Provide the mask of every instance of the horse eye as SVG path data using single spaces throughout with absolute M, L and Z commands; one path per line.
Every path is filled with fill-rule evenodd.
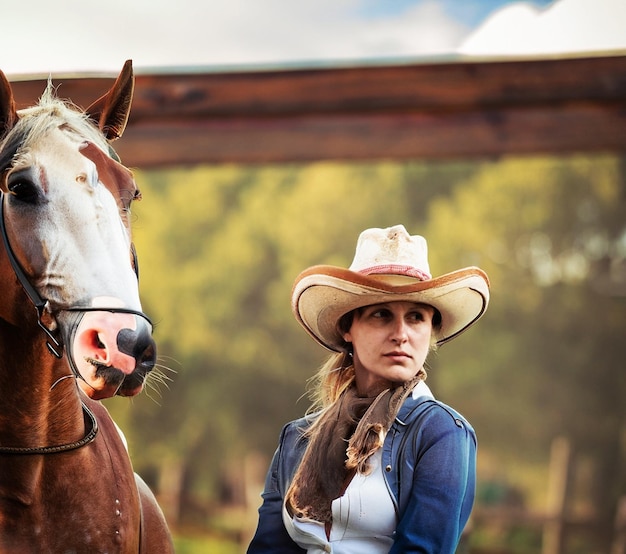
M 8 177 L 7 188 L 14 197 L 20 201 L 33 204 L 36 203 L 39 197 L 39 192 L 37 187 L 33 182 L 22 175 L 17 174 Z

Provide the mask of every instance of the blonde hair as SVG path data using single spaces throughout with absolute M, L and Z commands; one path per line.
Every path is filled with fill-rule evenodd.
M 309 396 L 312 402 L 309 412 L 313 412 L 324 409 L 333 404 L 350 385 L 354 380 L 355 376 L 351 356 L 346 352 L 332 353 L 320 367 L 314 376 L 310 378 L 308 382 Z

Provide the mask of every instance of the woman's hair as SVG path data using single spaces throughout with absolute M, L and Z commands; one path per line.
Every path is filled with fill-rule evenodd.
M 354 368 L 352 364 L 352 358 L 348 352 L 332 353 L 322 365 L 317 372 L 308 382 L 312 404 L 308 412 L 315 412 L 326 408 L 335 402 L 354 380 Z
M 345 343 L 343 352 L 336 352 L 331 354 L 322 365 L 314 376 L 308 382 L 312 404 L 309 410 L 310 413 L 323 410 L 335 402 L 354 380 L 355 374 L 352 362 L 352 343 Z M 342 336 L 350 330 L 356 312 L 362 312 L 363 306 L 345 314 L 341 317 L 337 325 L 339 332 Z M 433 331 L 430 350 L 435 351 L 438 332 L 441 326 L 441 315 L 436 308 L 432 318 Z M 424 367 L 419 369 L 418 374 L 424 381 L 427 377 L 427 373 Z

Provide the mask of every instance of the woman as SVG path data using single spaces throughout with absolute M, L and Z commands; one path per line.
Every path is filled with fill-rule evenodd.
M 359 236 L 354 261 L 348 270 L 331 266 L 313 266 L 298 276 L 293 289 L 292 306 L 296 318 L 317 342 L 335 352 L 317 374 L 315 413 L 285 425 L 267 477 L 257 529 L 247 553 L 315 553 L 332 552 L 336 554 L 421 553 L 443 554 L 454 553 L 472 508 L 475 486 L 476 437 L 472 427 L 459 413 L 434 399 L 426 383 L 425 361 L 430 350 L 462 333 L 484 313 L 489 299 L 488 276 L 479 268 L 467 268 L 433 279 L 429 271 L 425 238 L 409 235 L 402 225 L 384 229 L 368 229 Z

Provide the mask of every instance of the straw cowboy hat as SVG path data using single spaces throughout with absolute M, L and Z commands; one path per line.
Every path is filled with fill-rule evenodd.
M 420 235 L 410 236 L 402 224 L 385 229 L 374 228 L 363 231 L 359 237 L 354 259 L 349 269 L 325 265 L 314 266 L 304 271 L 296 278 L 292 295 L 292 309 L 296 318 L 310 335 L 325 348 L 338 352 L 345 351 L 345 342 L 338 328 L 338 322 L 343 315 L 359 307 L 393 301 L 407 301 L 429 304 L 441 313 L 441 326 L 437 333 L 437 344 L 441 344 L 459 335 L 480 318 L 487 308 L 489 297 L 489 281 L 485 272 L 476 267 L 467 267 L 436 278 L 431 277 L 428 261 L 426 240 Z

